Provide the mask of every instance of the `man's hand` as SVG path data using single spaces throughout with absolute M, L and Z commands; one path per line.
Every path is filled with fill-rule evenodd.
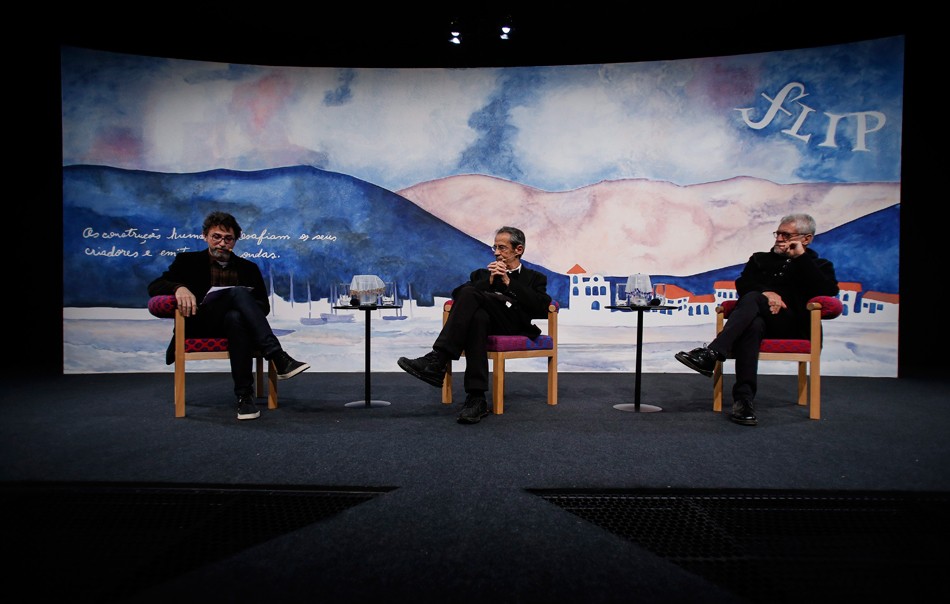
M 795 241 L 791 241 L 788 246 L 786 254 L 790 257 L 794 258 L 800 256 L 805 253 L 805 246 L 801 242 Z
M 805 246 L 799 241 L 789 241 L 776 244 L 772 250 L 776 253 L 791 258 L 799 257 L 805 253 Z
M 183 316 L 187 317 L 195 315 L 197 311 L 196 297 L 187 287 L 181 286 L 174 293 L 178 307 L 182 311 Z
M 507 266 L 503 260 L 495 260 L 488 265 L 487 267 L 490 273 L 489 280 L 490 284 L 492 284 L 496 276 L 500 277 L 505 286 L 508 286 L 510 282 Z
M 768 299 L 769 309 L 773 315 L 778 313 L 781 309 L 786 308 L 786 305 L 779 294 L 769 291 L 762 294 Z

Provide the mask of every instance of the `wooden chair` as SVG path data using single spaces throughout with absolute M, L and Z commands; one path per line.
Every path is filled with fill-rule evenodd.
M 492 412 L 497 415 L 504 414 L 504 384 L 506 360 L 524 358 L 547 358 L 547 405 L 557 405 L 557 323 L 559 304 L 553 300 L 547 310 L 547 333 L 543 333 L 534 339 L 524 336 L 489 336 L 487 346 L 488 356 L 492 363 Z M 442 389 L 442 403 L 452 404 L 452 373 L 450 361 L 447 367 Z M 443 305 L 443 326 L 447 320 L 453 303 L 451 299 Z
M 810 312 L 810 339 L 764 339 L 760 346 L 759 361 L 794 361 L 798 363 L 798 389 L 797 404 L 803 406 L 808 404 L 810 419 L 820 419 L 820 359 L 822 343 L 821 321 L 833 319 L 842 314 L 843 306 L 838 298 L 827 296 L 819 296 L 809 300 L 807 307 Z M 713 410 L 719 413 L 722 409 L 723 385 L 723 362 L 717 362 L 713 374 Z M 716 334 L 720 333 L 724 326 L 724 322 L 737 304 L 737 300 L 729 300 L 716 307 Z
M 174 294 L 150 297 L 148 308 L 152 315 L 161 318 L 173 318 L 175 331 L 174 378 L 174 395 L 175 417 L 185 417 L 185 384 L 186 362 L 191 361 L 215 359 L 229 359 L 228 338 L 186 338 L 184 317 L 178 309 Z M 269 361 L 267 375 L 267 396 L 269 409 L 276 409 L 278 405 L 277 374 L 275 365 Z M 264 398 L 264 358 L 262 354 L 256 354 L 257 398 Z

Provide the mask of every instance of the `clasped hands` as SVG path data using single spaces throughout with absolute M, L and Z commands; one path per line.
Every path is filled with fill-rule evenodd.
M 510 277 L 508 273 L 508 268 L 506 264 L 503 260 L 496 260 L 490 263 L 489 263 L 487 267 L 489 271 L 489 283 L 493 284 L 495 277 L 500 277 L 502 282 L 507 287 L 510 283 Z

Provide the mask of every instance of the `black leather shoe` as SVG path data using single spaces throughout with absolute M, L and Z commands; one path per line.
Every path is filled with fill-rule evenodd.
M 712 376 L 715 365 L 718 359 L 716 352 L 708 348 L 700 347 L 688 352 L 681 351 L 675 354 L 675 358 L 688 367 L 708 377 Z
M 446 371 L 446 364 L 440 360 L 437 354 L 433 351 L 422 357 L 414 359 L 409 359 L 405 357 L 400 357 L 397 361 L 398 366 L 411 375 L 435 387 L 442 387 Z
M 738 424 L 754 426 L 757 425 L 757 421 L 754 411 L 753 405 L 751 401 L 743 399 L 740 399 L 734 402 L 730 420 Z
M 277 379 L 282 380 L 289 379 L 310 368 L 309 364 L 295 360 L 288 355 L 285 351 L 280 351 L 275 354 L 271 360 L 274 362 L 277 374 Z
M 255 419 L 260 416 L 260 411 L 257 407 L 252 395 L 242 395 L 238 397 L 237 406 L 237 420 L 246 420 Z
M 469 395 L 466 400 L 464 406 L 457 419 L 458 423 L 473 424 L 477 423 L 489 413 L 487 401 L 483 395 Z

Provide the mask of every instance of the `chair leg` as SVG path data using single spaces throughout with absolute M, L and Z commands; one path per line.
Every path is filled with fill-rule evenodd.
M 713 392 L 714 396 L 713 401 L 713 408 L 714 412 L 721 412 L 722 408 L 723 390 L 723 364 L 721 361 L 717 361 L 714 368 L 713 377 Z
M 268 369 L 267 373 L 268 379 L 268 409 L 278 409 L 278 381 L 276 367 L 272 361 L 268 361 Z
M 174 393 L 175 417 L 180 418 L 185 416 L 185 363 L 183 358 L 175 363 L 174 374 Z
M 801 406 L 805 406 L 807 402 L 808 379 L 807 372 L 807 362 L 798 362 L 798 376 L 797 389 L 798 395 L 797 400 L 797 404 Z
M 493 361 L 492 394 L 492 414 L 499 415 L 504 413 L 504 386 L 505 360 L 503 356 L 499 355 Z
M 548 394 L 547 401 L 548 405 L 557 405 L 558 402 L 557 397 L 558 380 L 556 358 L 553 356 L 547 358 L 547 369 L 548 373 L 547 380 Z
M 810 419 L 816 420 L 820 419 L 820 393 L 821 389 L 820 382 L 820 366 L 818 360 L 814 360 L 811 365 L 811 375 L 810 394 L 809 415 Z
M 264 360 L 262 356 L 255 357 L 256 367 L 256 384 L 257 392 L 256 394 L 257 398 L 263 398 L 264 394 L 263 365 Z
M 446 366 L 446 371 L 442 388 L 442 404 L 452 404 L 452 364 L 450 360 Z

